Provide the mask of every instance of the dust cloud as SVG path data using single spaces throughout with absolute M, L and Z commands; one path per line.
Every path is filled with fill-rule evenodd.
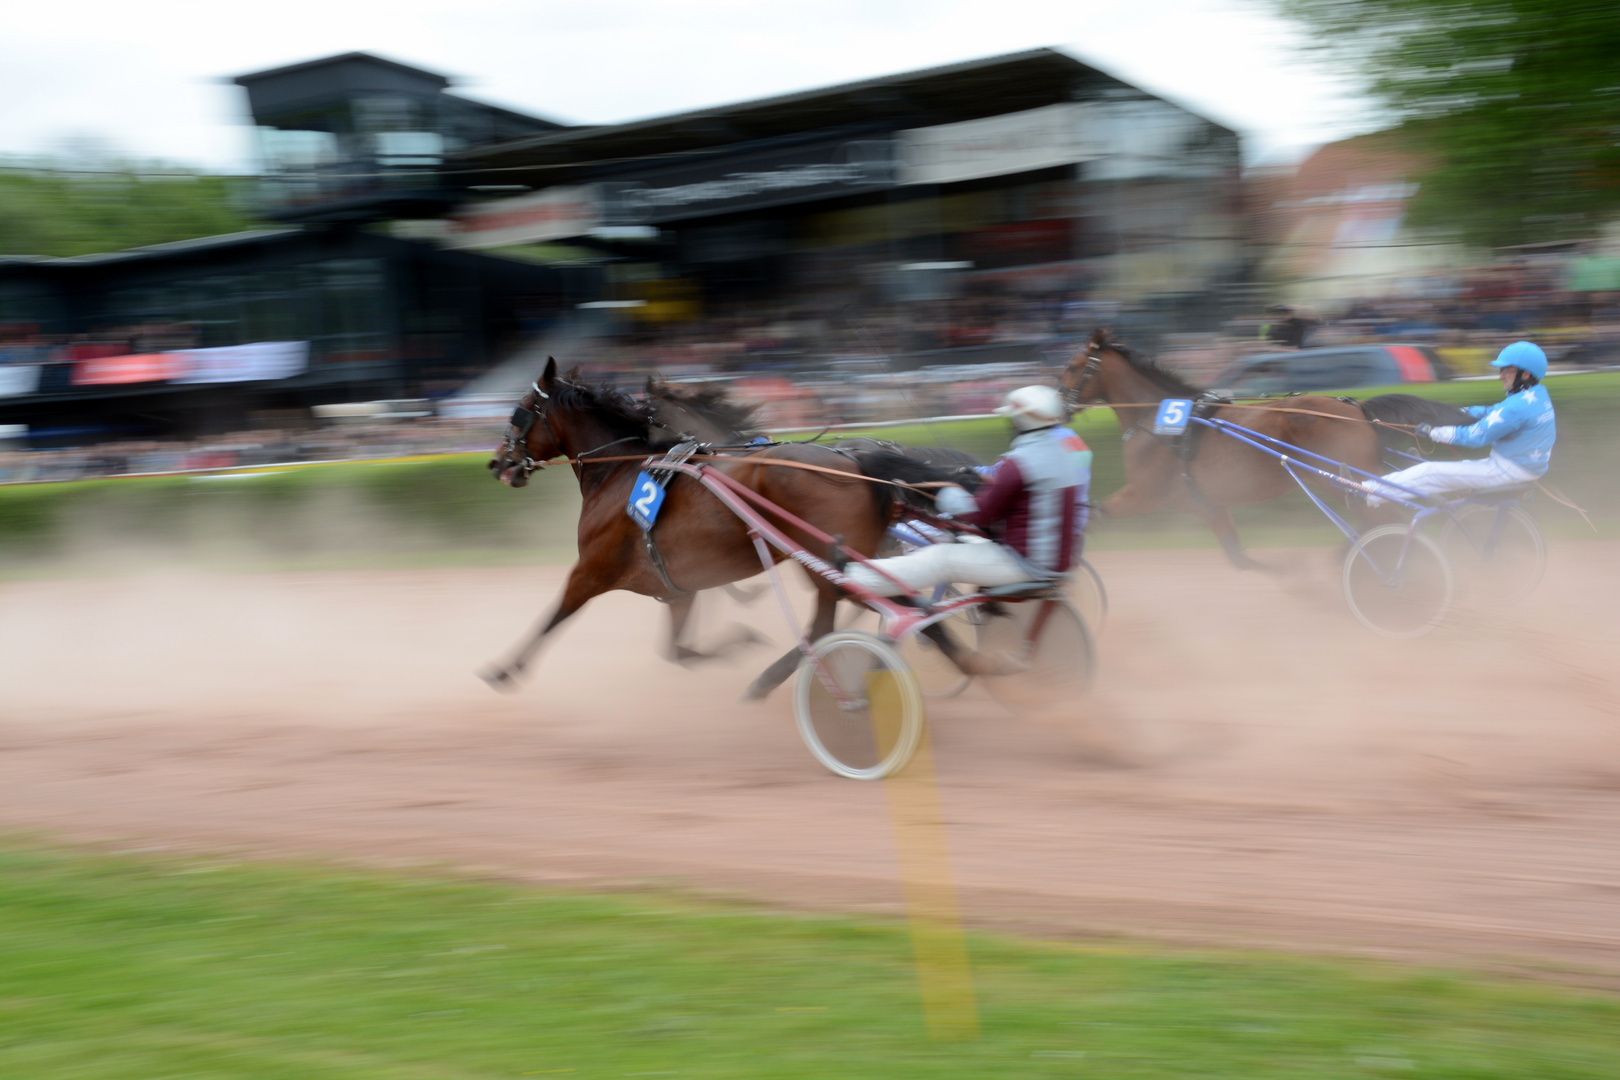
M 0 582 L 0 826 L 84 839 L 401 863 L 447 863 L 529 880 L 690 888 L 804 907 L 896 911 L 899 893 L 881 790 L 824 774 L 796 740 L 785 690 L 760 704 L 737 701 L 749 678 L 791 643 L 768 595 L 749 605 L 705 594 L 698 636 L 715 641 L 733 620 L 755 625 L 772 643 L 711 665 L 681 669 L 658 657 L 668 617 L 658 603 L 622 593 L 600 598 L 566 626 L 515 695 L 498 695 L 474 677 L 547 611 L 565 572 L 558 566 L 210 573 L 170 562 L 127 573 Z M 1554 543 L 1540 592 L 1509 609 L 1476 592 L 1434 633 L 1408 642 L 1373 637 L 1346 613 L 1330 548 L 1257 553 L 1286 567 L 1274 575 L 1235 573 L 1213 550 L 1094 553 L 1112 598 L 1095 689 L 1064 714 L 1013 716 L 978 688 L 928 704 L 934 755 L 964 909 L 975 922 L 1061 933 L 1111 932 L 1399 955 L 1512 955 L 1619 970 L 1620 698 L 1613 543 Z

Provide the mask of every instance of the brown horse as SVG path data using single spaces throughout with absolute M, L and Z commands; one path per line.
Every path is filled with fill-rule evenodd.
M 611 389 L 584 385 L 574 375 L 559 377 L 553 359 L 519 403 L 506 439 L 488 465 L 502 482 L 518 488 L 549 459 L 565 457 L 575 471 L 583 499 L 578 528 L 579 561 L 572 567 L 557 607 L 507 661 L 484 675 L 495 687 L 507 687 L 526 668 L 549 633 L 596 595 L 621 588 L 666 602 L 671 612 L 670 646 L 677 653 L 695 593 L 759 574 L 762 566 L 745 524 L 699 483 L 684 475 L 672 477 L 653 534 L 661 560 L 657 561 L 640 528 L 625 511 L 643 457 L 661 453 L 678 441 L 656 433 L 651 406 Z M 893 510 L 892 488 L 866 480 L 853 458 L 813 444 L 782 444 L 710 463 L 778 507 L 833 535 L 864 556 L 876 553 Z M 811 574 L 818 596 L 808 635 L 811 641 L 833 630 L 838 588 Z M 749 697 L 762 697 L 794 672 L 801 654 L 794 648 L 761 674 L 749 688 Z M 821 545 L 787 521 L 773 520 L 794 542 L 813 550 Z M 833 472 L 784 467 L 771 462 L 803 463 Z
M 1242 442 L 1194 425 L 1174 441 L 1154 435 L 1149 428 L 1161 400 L 1168 398 L 1198 399 L 1203 392 L 1155 363 L 1137 356 L 1099 329 L 1061 373 L 1060 382 L 1071 407 L 1104 402 L 1113 407 L 1123 432 L 1126 485 L 1098 506 L 1108 516 L 1129 516 L 1164 509 L 1193 513 L 1207 521 L 1232 563 L 1240 569 L 1261 568 L 1242 548 L 1229 507 L 1272 499 L 1295 489 L 1297 483 L 1276 458 Z M 1222 419 L 1364 471 L 1379 474 L 1382 449 L 1399 430 L 1384 424 L 1472 424 L 1472 419 L 1456 407 L 1403 394 L 1390 394 L 1359 401 L 1319 395 L 1304 395 L 1252 405 L 1210 404 L 1202 415 Z M 1365 508 L 1347 507 L 1353 515 L 1367 516 Z

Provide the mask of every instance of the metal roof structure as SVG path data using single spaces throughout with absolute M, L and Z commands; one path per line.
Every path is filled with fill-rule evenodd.
M 46 256 L 0 256 L 0 270 L 14 269 L 20 272 L 29 268 L 44 268 L 47 273 L 57 268 L 96 267 L 144 261 L 158 261 L 267 243 L 280 239 L 301 234 L 304 230 L 294 227 L 256 229 L 170 242 L 114 251 L 62 257 Z
M 261 243 L 274 239 L 301 233 L 301 229 L 291 227 L 248 230 L 231 233 L 163 243 L 116 251 L 65 257 L 51 260 L 56 263 L 68 265 L 93 265 L 161 259 Z
M 446 166 L 465 185 L 527 183 L 537 187 L 579 179 L 582 175 L 650 159 L 696 155 L 710 150 L 836 128 L 898 129 L 976 119 L 1068 101 L 1117 96 L 1152 96 L 1111 75 L 1055 49 L 1037 49 L 621 124 L 573 128 L 471 149 L 446 159 Z
M 441 74 L 361 51 L 351 52 L 299 62 L 233 77 L 229 81 L 239 86 L 289 75 L 301 74 L 355 61 L 367 65 L 391 70 L 397 73 L 437 84 L 440 89 L 452 85 L 452 79 Z
M 247 90 L 253 112 L 257 115 L 266 115 L 297 107 L 309 100 L 359 92 L 389 92 L 428 96 L 436 95 L 453 83 L 447 76 L 363 52 L 356 51 L 237 76 L 228 81 Z

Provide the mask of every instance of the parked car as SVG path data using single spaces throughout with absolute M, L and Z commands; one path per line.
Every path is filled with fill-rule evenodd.
M 1262 353 L 1243 358 L 1219 373 L 1213 386 L 1243 396 L 1325 390 L 1449 380 L 1455 375 L 1431 346 L 1367 344 Z

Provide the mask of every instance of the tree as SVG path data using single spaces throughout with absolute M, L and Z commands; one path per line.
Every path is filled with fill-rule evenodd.
M 1389 111 L 1413 146 L 1434 156 L 1438 165 L 1424 179 L 1410 211 L 1413 225 L 1452 229 L 1474 244 L 1502 245 L 1591 236 L 1620 210 L 1620 3 L 1602 0 L 1277 0 L 1285 13 L 1303 22 L 1323 48 L 1365 75 L 1371 92 Z
M 0 255 L 68 256 L 110 251 L 237 231 L 253 227 L 254 220 L 239 206 L 246 181 L 235 178 L 176 172 L 141 172 L 134 168 L 92 172 L 13 167 L 0 170 Z

